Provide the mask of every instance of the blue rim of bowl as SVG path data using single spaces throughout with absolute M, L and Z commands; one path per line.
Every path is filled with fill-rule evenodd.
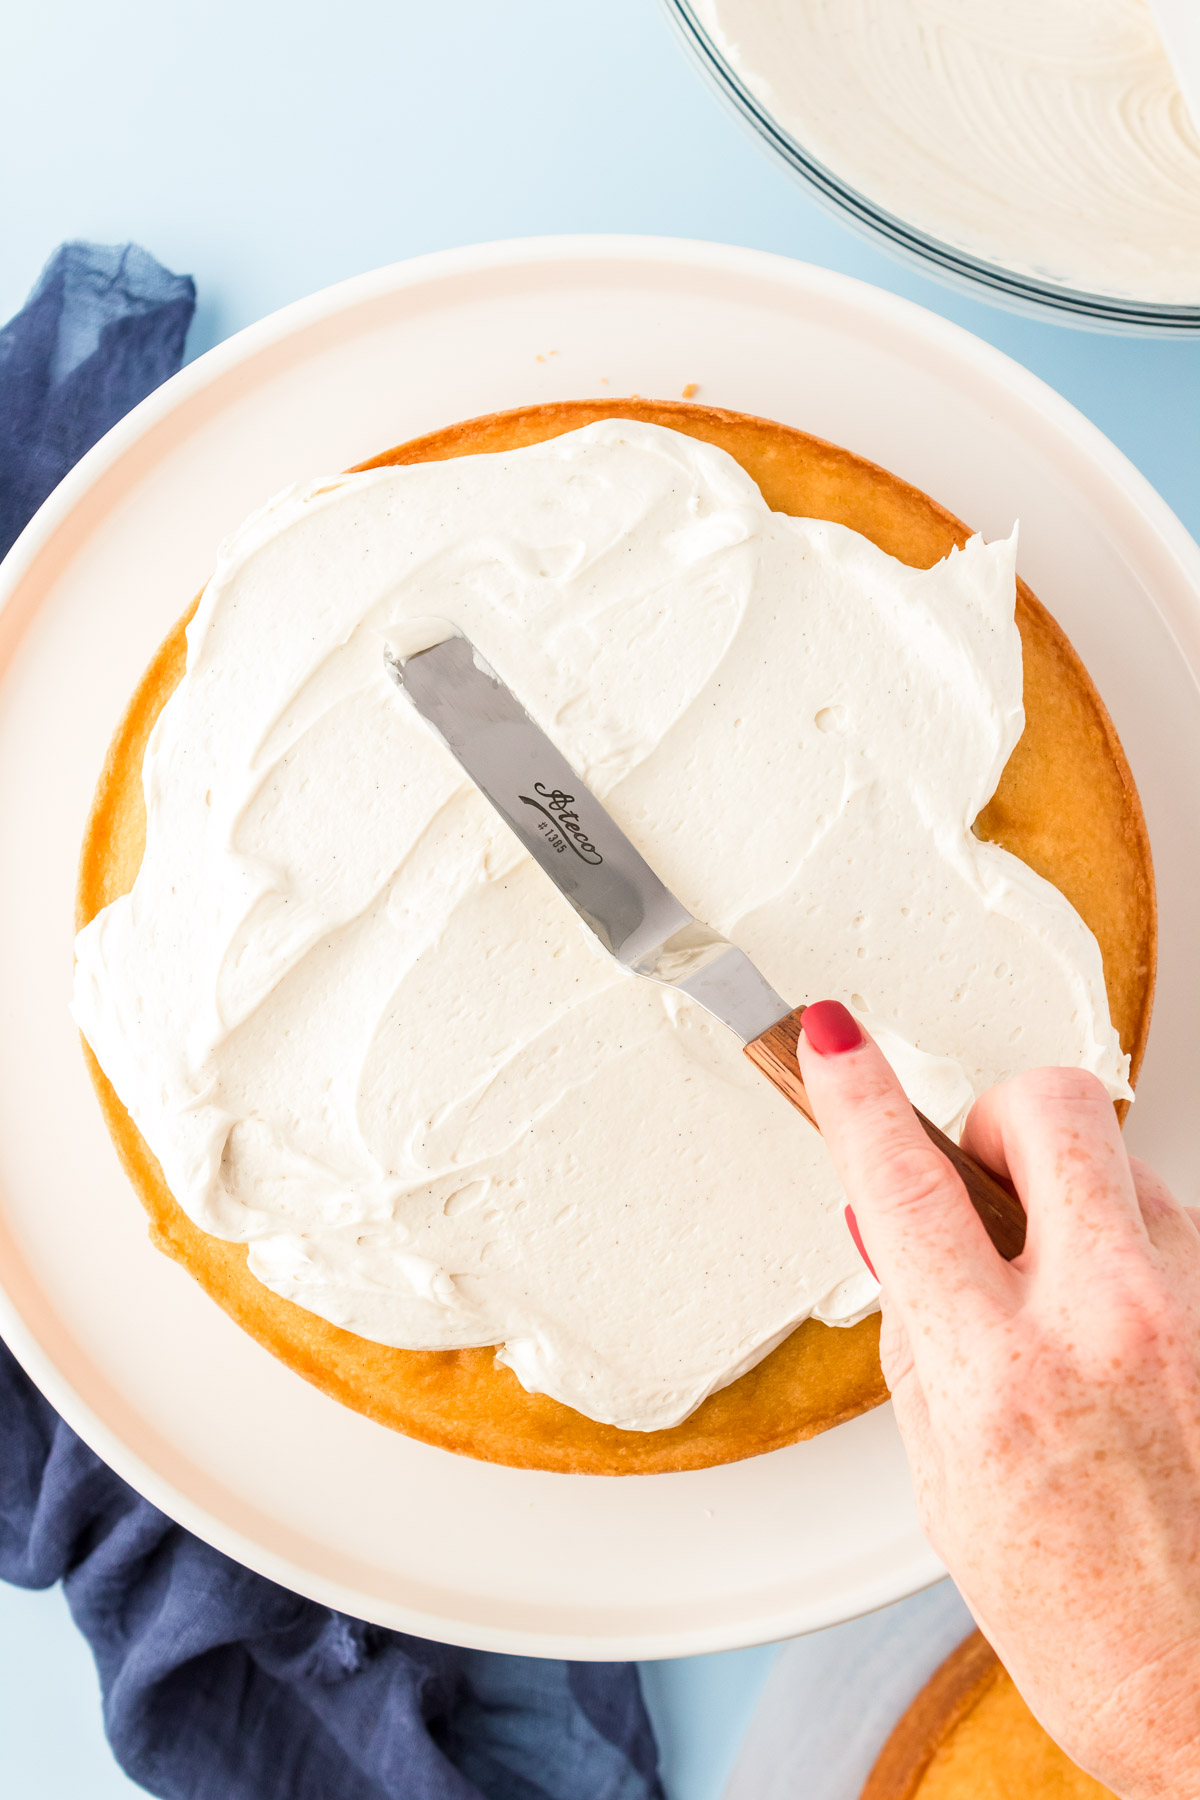
M 792 137 L 749 91 L 715 45 L 686 0 L 662 0 L 669 18 L 699 72 L 756 136 L 824 206 L 876 244 L 958 290 L 1024 314 L 1097 331 L 1177 338 L 1200 335 L 1200 307 L 1138 302 L 1042 282 L 976 258 L 917 229 L 847 185 Z

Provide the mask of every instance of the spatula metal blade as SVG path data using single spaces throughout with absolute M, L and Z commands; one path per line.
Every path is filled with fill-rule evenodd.
M 392 679 L 610 954 L 634 972 L 686 993 L 749 1042 L 791 1010 L 740 950 L 699 922 L 676 899 L 538 725 L 465 636 L 456 635 L 403 660 L 386 649 L 385 662 Z

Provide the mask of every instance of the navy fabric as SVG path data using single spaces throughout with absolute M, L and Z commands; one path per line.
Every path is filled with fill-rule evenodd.
M 0 331 L 0 556 L 6 552 L 34 511 L 79 458 L 134 405 L 178 369 L 196 300 L 192 278 L 173 275 L 135 244 L 113 247 L 73 243 L 62 246 L 51 259 L 22 311 Z
M 633 1665 L 566 1663 L 456 1649 L 374 1627 L 299 1597 L 245 1569 L 181 1529 L 126 1485 L 68 1428 L 0 1343 L 0 1577 L 28 1588 L 62 1583 L 75 1620 L 91 1645 L 100 1675 L 108 1739 L 126 1773 L 164 1800 L 612 1800 L 661 1800 L 656 1748 Z M 72 243 L 56 253 L 24 310 L 0 332 L 0 538 L 6 547 L 78 455 L 179 365 L 195 298 L 191 279 L 172 275 L 136 246 L 111 248 Z

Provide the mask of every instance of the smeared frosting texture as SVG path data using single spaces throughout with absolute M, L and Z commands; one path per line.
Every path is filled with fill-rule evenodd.
M 805 149 L 851 187 L 895 215 L 958 249 L 1026 276 L 1076 289 L 1145 302 L 1200 305 L 1200 138 L 1144 0 L 859 0 L 694 0 L 696 12 L 749 91 Z
M 248 1244 L 252 1272 L 272 1290 L 367 1338 L 416 1349 L 495 1344 L 522 1381 L 597 1419 L 644 1431 L 670 1425 L 755 1362 L 807 1315 L 847 1324 L 874 1307 L 877 1291 L 845 1231 L 840 1190 L 820 1140 L 750 1067 L 736 1039 L 697 1007 L 627 973 L 606 956 L 385 675 L 383 645 L 405 653 L 440 620 L 466 631 L 689 909 L 741 945 L 788 998 L 840 997 L 874 1028 L 918 1105 L 952 1130 L 979 1089 L 1032 1063 L 1077 1063 L 1127 1093 L 1094 938 L 1054 888 L 970 831 L 1022 729 L 1020 643 L 1014 615 L 1014 543 L 973 541 L 927 573 L 906 568 L 845 527 L 771 514 L 752 480 L 723 452 L 674 432 L 618 418 L 519 451 L 315 480 L 275 499 L 227 541 L 188 632 L 187 672 L 157 721 L 144 761 L 147 843 L 136 885 L 79 934 L 74 1015 L 184 1208 L 205 1231 Z

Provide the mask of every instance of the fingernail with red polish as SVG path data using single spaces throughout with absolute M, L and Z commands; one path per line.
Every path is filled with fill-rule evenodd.
M 836 1055 L 856 1049 L 864 1042 L 863 1034 L 851 1013 L 841 1004 L 835 1001 L 823 1001 L 805 1007 L 801 1019 L 801 1030 L 813 1049 L 821 1055 Z
M 874 1279 L 879 1280 L 875 1270 L 865 1249 L 854 1212 L 848 1204 L 843 1211 L 847 1225 L 856 1247 L 862 1259 Z

